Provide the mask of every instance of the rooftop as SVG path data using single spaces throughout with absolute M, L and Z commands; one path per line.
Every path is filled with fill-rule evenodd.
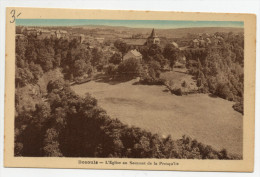
M 141 38 L 136 39 L 130 38 L 126 38 L 122 40 L 126 43 L 126 44 L 136 46 L 140 46 L 144 45 L 147 39 Z
M 130 51 L 133 55 L 137 57 L 142 56 L 142 54 L 135 49 Z

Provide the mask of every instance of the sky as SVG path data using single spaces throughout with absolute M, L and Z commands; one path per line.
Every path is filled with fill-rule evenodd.
M 17 19 L 16 21 L 16 25 L 19 26 L 69 26 L 90 25 L 96 25 L 117 26 L 122 26 L 136 28 L 156 28 L 160 29 L 180 28 L 201 27 L 242 27 L 244 26 L 244 22 L 240 21 L 184 21 L 162 20 L 119 20 L 97 19 Z

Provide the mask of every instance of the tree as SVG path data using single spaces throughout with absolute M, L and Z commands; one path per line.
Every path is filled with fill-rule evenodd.
M 143 47 L 140 48 L 140 52 L 141 52 L 143 56 L 143 60 L 147 62 L 148 63 L 152 61 L 156 61 L 159 62 L 162 67 L 166 65 L 167 64 L 167 60 L 164 57 L 162 52 L 162 48 L 158 45 L 156 44 L 151 45 L 149 48 L 147 46 Z
M 166 59 L 170 62 L 170 66 L 173 67 L 175 63 L 178 59 L 179 55 L 180 57 L 180 53 L 179 49 L 175 48 L 172 44 L 167 44 L 164 49 L 163 54 Z
M 51 113 L 51 111 L 50 104 L 45 102 L 41 102 L 37 104 L 36 103 L 35 110 L 33 120 L 34 124 L 40 127 L 44 126 L 44 124 L 48 121 L 49 121 Z
M 51 129 L 47 129 L 44 140 L 44 146 L 43 148 L 45 156 L 52 157 L 61 157 L 62 155 L 61 151 L 60 153 L 58 138 L 59 138 L 59 135 L 56 129 L 54 128 L 49 128 Z
M 38 55 L 36 49 L 35 43 L 33 41 L 29 41 L 29 43 L 26 48 L 25 57 L 26 55 L 26 60 L 30 61 L 31 62 L 37 63 L 37 57 Z
M 153 60 L 159 62 L 162 68 L 169 62 L 164 58 L 165 57 L 161 54 L 157 54 L 153 56 Z
M 131 47 L 124 42 L 120 40 L 117 40 L 114 42 L 114 46 L 121 52 L 123 56 L 127 53 L 130 48 Z
M 148 51 L 148 55 L 152 57 L 158 54 L 162 54 L 162 50 L 160 46 L 156 44 L 154 44 L 150 46 Z
M 160 70 L 161 66 L 160 68 L 160 63 L 156 61 L 151 61 L 148 66 L 148 72 L 149 76 L 153 78 L 155 80 L 159 78 L 160 78 L 161 71 Z
M 226 99 L 233 101 L 231 100 L 233 100 L 233 96 L 232 92 L 231 92 L 229 87 L 227 83 L 218 83 L 217 88 L 215 94 L 220 97 Z
M 26 56 L 25 58 L 26 54 L 26 47 L 25 43 L 18 39 L 15 44 L 17 44 L 15 46 L 16 56 L 19 56 L 21 60 L 25 60 Z
M 115 64 L 116 65 L 120 63 L 122 59 L 122 54 L 118 52 L 117 52 L 113 54 L 109 60 L 109 63 Z
M 103 54 L 101 50 L 96 47 L 92 50 L 92 59 L 91 62 L 93 67 L 94 65 L 94 67 L 98 65 L 102 60 L 103 58 Z
M 64 88 L 65 83 L 63 79 L 58 79 L 60 80 L 56 80 L 52 81 L 54 80 L 49 81 L 49 83 L 47 85 L 47 89 L 48 93 L 50 93 L 55 90 L 58 90 L 56 91 L 61 90 Z
M 147 157 L 151 156 L 150 141 L 150 139 L 148 137 L 144 136 L 142 136 L 139 140 L 139 142 L 134 145 L 133 153 L 134 153 L 136 157 L 143 158 L 149 158 Z
M 74 77 L 80 77 L 87 73 L 91 73 L 92 70 L 90 65 L 87 65 L 83 59 L 79 59 L 81 60 L 76 60 L 74 64 L 73 71 L 74 71 L 73 73 Z
M 33 78 L 33 83 L 35 83 L 35 85 L 38 81 L 43 75 L 43 71 L 40 65 L 38 64 L 34 64 L 32 61 L 29 66 L 30 70 L 33 75 L 34 79 Z
M 117 67 L 113 64 L 109 64 L 107 68 L 106 69 L 106 74 L 110 76 L 116 75 L 117 71 Z
M 122 75 L 130 76 L 131 77 L 140 76 L 142 74 L 143 70 L 142 66 L 139 60 L 138 60 L 134 58 L 130 58 L 126 60 L 125 60 L 121 63 L 119 64 L 118 69 L 118 73 Z
M 61 63 L 61 54 L 56 54 L 54 58 L 54 67 L 60 67 Z
M 33 74 L 31 72 L 28 68 L 16 68 L 15 77 L 15 84 L 17 88 L 22 87 L 32 82 L 34 78 Z
M 53 68 L 54 55 L 51 51 L 49 54 L 49 50 L 48 52 L 47 48 L 39 48 L 38 51 L 38 60 L 39 64 L 43 67 L 41 68 L 46 72 Z

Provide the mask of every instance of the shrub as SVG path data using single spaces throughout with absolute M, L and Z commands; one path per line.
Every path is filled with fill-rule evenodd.
M 185 81 L 183 81 L 181 85 L 183 87 L 187 87 L 187 82 Z
M 171 92 L 172 93 L 176 95 L 181 96 L 183 95 L 182 89 L 180 88 L 174 88 L 176 89 L 172 89 Z
M 105 73 L 110 76 L 116 75 L 117 71 L 117 67 L 113 64 L 109 64 L 105 70 Z
M 243 101 L 241 101 L 236 103 L 232 106 L 233 108 L 233 109 L 243 114 L 244 114 L 243 107 Z
M 216 95 L 224 99 L 228 99 L 228 100 L 232 101 L 234 96 L 233 97 L 233 93 L 231 92 L 229 87 L 227 83 L 219 83 L 217 86 L 217 88 L 215 94 Z
M 64 83 L 65 83 L 64 80 L 60 79 L 59 80 L 51 81 L 53 80 L 49 81 L 49 83 L 47 85 L 47 89 L 48 93 L 52 92 L 54 90 L 59 90 L 63 89 Z
M 130 58 L 130 59 L 125 60 L 121 63 L 119 64 L 118 69 L 118 74 L 125 75 L 131 77 L 141 76 L 141 75 L 143 71 L 142 65 L 141 65 L 140 61 L 134 58 Z
M 116 65 L 120 63 L 122 59 L 122 54 L 117 52 L 118 53 L 114 53 L 109 60 L 109 63 L 115 64 Z

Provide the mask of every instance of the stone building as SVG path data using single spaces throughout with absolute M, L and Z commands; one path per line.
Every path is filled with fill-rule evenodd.
M 154 29 L 153 29 L 150 35 L 147 39 L 147 44 L 148 46 L 154 44 L 160 44 L 160 39 L 156 34 Z

